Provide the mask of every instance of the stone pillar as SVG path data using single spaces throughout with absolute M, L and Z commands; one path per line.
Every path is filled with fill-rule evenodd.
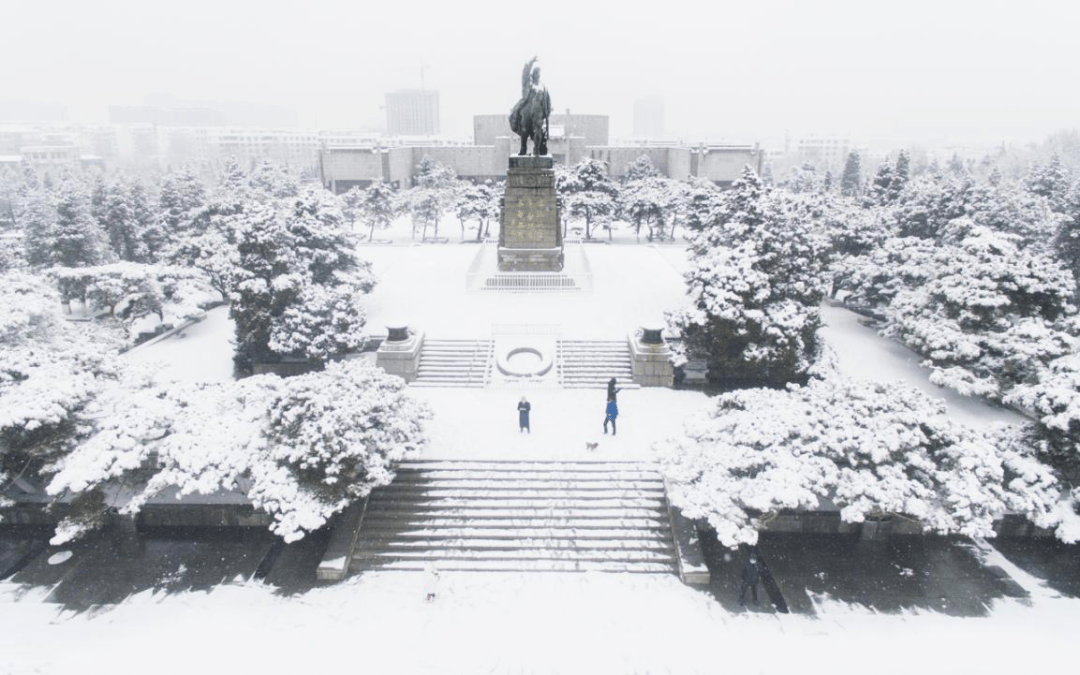
M 663 326 L 646 325 L 642 328 L 641 337 L 632 332 L 628 337 L 631 354 L 631 365 L 634 382 L 642 386 L 657 386 L 672 387 L 674 383 L 674 370 L 671 360 L 672 352 L 662 337 Z
M 402 377 L 407 383 L 415 380 L 417 376 L 424 337 L 422 333 L 418 334 L 409 334 L 407 324 L 402 323 L 388 324 L 388 337 L 379 348 L 376 353 L 376 365 L 388 373 Z
M 507 180 L 501 217 L 498 253 L 498 267 L 500 272 L 560 272 L 564 266 L 563 247 L 556 199 L 553 160 L 550 156 L 510 156 Z

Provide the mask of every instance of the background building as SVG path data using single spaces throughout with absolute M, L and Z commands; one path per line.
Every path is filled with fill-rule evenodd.
M 439 95 L 437 91 L 427 90 L 406 89 L 386 94 L 387 134 L 393 136 L 437 135 L 439 131 Z

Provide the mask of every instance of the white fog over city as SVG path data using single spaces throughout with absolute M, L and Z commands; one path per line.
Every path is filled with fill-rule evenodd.
M 1080 607 L 1080 102 L 1074 41 L 1080 10 L 1069 3 L 787 1 L 744 3 L 416 2 L 408 3 L 5 1 L 0 18 L 0 474 L 0 674 L 373 671 L 413 674 L 1009 673 L 1068 668 Z

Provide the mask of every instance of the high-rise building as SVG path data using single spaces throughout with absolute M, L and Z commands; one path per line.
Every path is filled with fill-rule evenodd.
M 633 115 L 633 134 L 635 138 L 641 139 L 658 140 L 664 136 L 664 102 L 661 96 L 647 96 L 635 100 Z
M 386 94 L 387 129 L 388 135 L 435 135 L 439 133 L 439 95 L 437 91 L 408 89 Z

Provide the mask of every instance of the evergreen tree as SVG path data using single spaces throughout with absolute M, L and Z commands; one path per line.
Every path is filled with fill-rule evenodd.
M 281 165 L 269 160 L 264 160 L 253 168 L 250 178 L 250 185 L 257 193 L 273 199 L 280 199 L 296 197 L 299 193 L 300 187 L 298 181 Z
M 877 171 L 870 186 L 869 193 L 870 202 L 875 205 L 881 206 L 889 204 L 893 193 L 890 189 L 893 176 L 893 165 L 887 157 L 879 166 Z
M 1061 213 L 1065 210 L 1069 193 L 1069 179 L 1058 155 L 1054 154 L 1044 166 L 1034 162 L 1031 170 L 1025 179 L 1025 184 L 1029 192 L 1043 197 L 1048 200 L 1055 211 Z
M 58 193 L 56 205 L 57 218 L 55 232 L 55 264 L 66 267 L 81 267 L 100 264 L 108 259 L 107 246 L 104 233 L 91 214 L 90 199 L 85 188 L 74 179 L 64 180 Z
M 360 217 L 369 227 L 369 241 L 373 241 L 375 229 L 386 229 L 391 225 L 397 214 L 394 191 L 389 184 L 382 182 L 375 182 L 363 191 L 361 204 Z
M 53 197 L 41 188 L 25 189 L 18 218 L 22 228 L 26 262 L 33 269 L 40 269 L 49 267 L 57 263 L 55 246 L 56 240 L 56 206 Z
M 164 234 L 172 241 L 190 226 L 194 212 L 203 207 L 207 199 L 205 188 L 197 176 L 189 169 L 185 169 L 180 172 L 168 175 L 162 183 L 159 202 L 161 219 L 164 229 Z
M 819 308 L 824 288 L 822 243 L 803 226 L 809 214 L 802 211 L 799 203 L 786 201 L 768 193 L 757 176 L 748 166 L 712 212 L 703 230 L 693 233 L 689 250 L 690 268 L 686 275 L 688 299 L 684 307 L 668 314 L 669 324 L 684 338 L 677 350 L 680 358 L 706 358 L 711 375 L 732 382 L 746 381 L 777 384 L 805 379 L 819 352 Z
M 841 178 L 840 189 L 842 195 L 848 197 L 859 197 L 861 193 L 862 180 L 861 157 L 857 151 L 850 151 L 847 157 Z
M 1062 224 L 1054 239 L 1055 248 L 1058 257 L 1071 272 L 1076 280 L 1080 281 L 1080 179 L 1072 187 L 1065 202 L 1064 217 Z
M 104 189 L 100 207 L 101 217 L 100 221 L 108 237 L 109 245 L 117 259 L 132 262 L 146 262 L 148 257 L 135 215 L 129 187 L 124 181 L 118 179 L 109 182 Z
M 888 187 L 891 194 L 891 201 L 895 201 L 899 199 L 901 194 L 908 183 L 910 179 L 910 158 L 907 150 L 899 150 L 897 161 L 893 169 L 891 180 Z
M 661 173 L 654 165 L 650 157 L 645 154 L 641 154 L 635 161 L 628 165 L 625 172 L 624 181 L 629 182 L 649 178 L 661 177 Z
M 140 180 L 134 179 L 129 186 L 129 194 L 131 209 L 136 231 L 139 238 L 143 259 L 137 262 L 153 263 L 161 259 L 167 243 L 166 234 L 152 204 L 152 199 L 145 184 Z
M 256 362 L 276 362 L 285 357 L 297 357 L 321 364 L 363 345 L 364 313 L 355 303 L 355 293 L 370 291 L 375 283 L 368 264 L 355 257 L 355 240 L 342 225 L 343 217 L 332 196 L 322 190 L 308 189 L 292 202 L 287 212 L 278 212 L 266 204 L 250 203 L 236 218 L 236 241 L 237 263 L 232 273 L 230 315 L 235 324 L 236 338 L 235 362 L 246 371 Z
M 586 227 L 586 239 L 592 239 L 593 225 L 601 225 L 608 222 L 616 213 L 619 190 L 614 181 L 608 176 L 606 164 L 596 159 L 584 158 L 573 168 L 573 177 L 568 183 L 570 214 L 575 217 L 585 218 Z

